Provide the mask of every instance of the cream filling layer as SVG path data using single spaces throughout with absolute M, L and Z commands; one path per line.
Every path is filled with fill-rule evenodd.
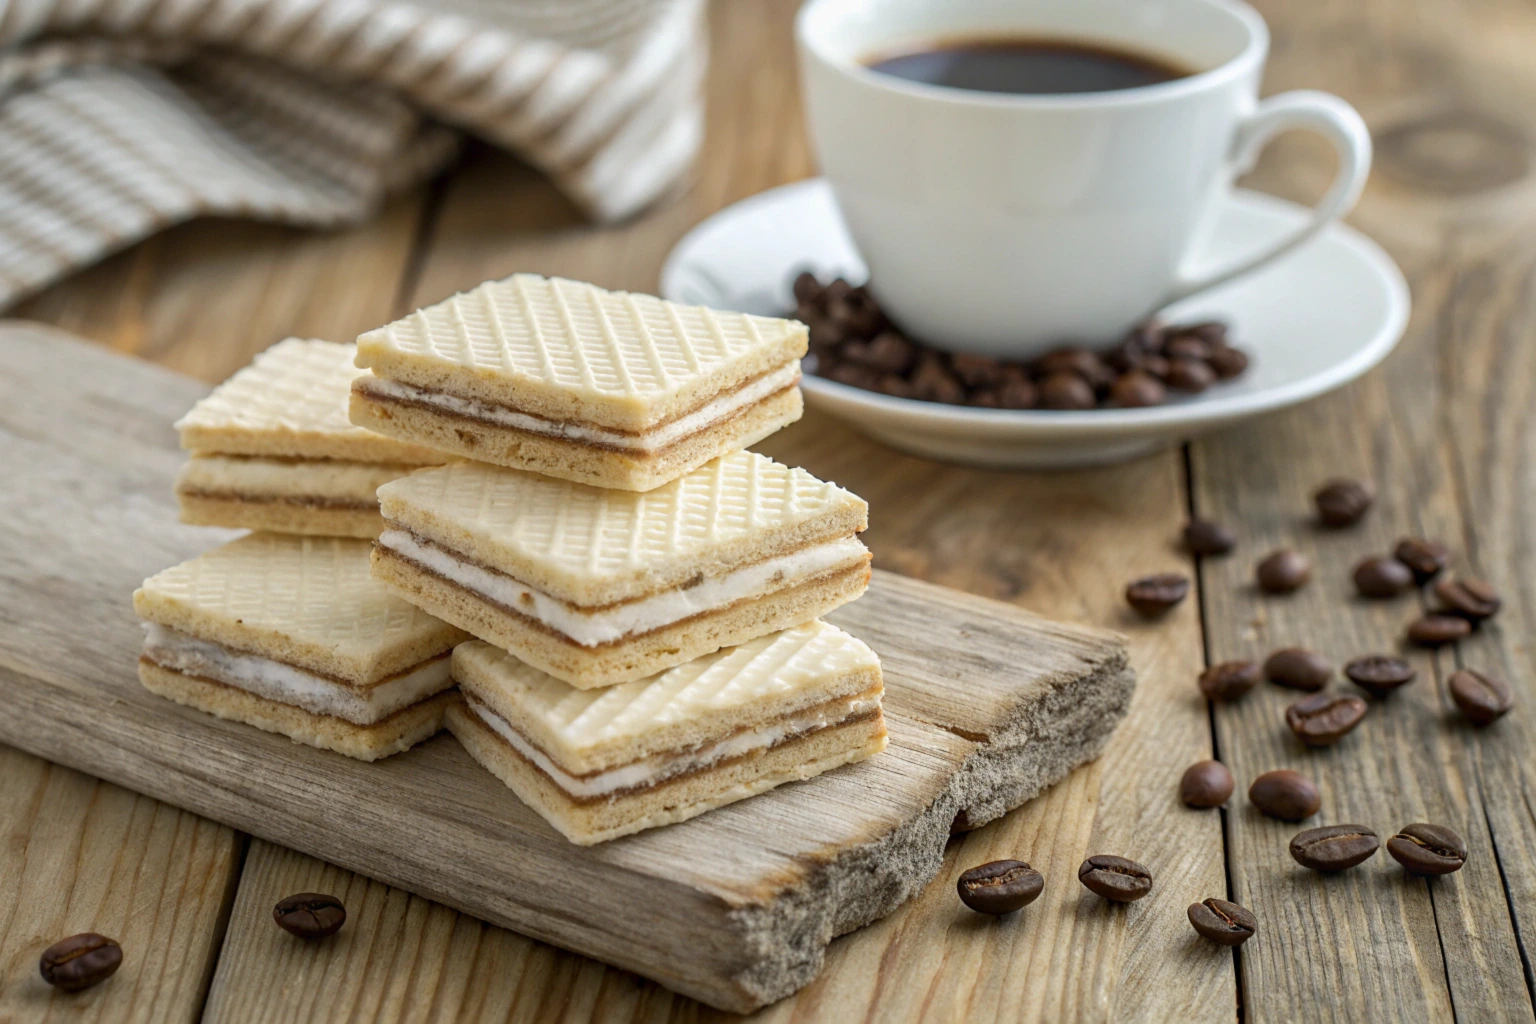
M 408 531 L 390 528 L 379 537 L 378 544 L 489 600 L 527 615 L 587 648 L 647 632 L 696 615 L 773 592 L 829 571 L 864 561 L 869 556 L 866 547 L 853 536 L 819 544 L 754 564 L 686 588 L 672 589 L 597 611 L 583 611 L 505 575 L 468 562 L 435 545 L 424 543 Z
M 196 454 L 180 470 L 175 485 L 178 493 L 226 494 L 255 499 L 290 498 L 377 506 L 377 488 L 422 467 L 404 464 L 351 462 L 338 460 L 295 460 Z
M 420 403 L 461 415 L 548 436 L 601 444 L 612 447 L 644 451 L 658 450 L 705 429 L 743 409 L 795 384 L 800 379 L 800 367 L 797 359 L 665 425 L 640 434 L 627 434 L 579 423 L 554 421 L 528 415 L 507 407 L 420 387 L 393 379 L 374 376 L 361 378 L 363 392 Z
M 279 661 L 232 650 L 220 644 L 202 640 L 155 623 L 147 623 L 143 655 L 164 668 L 212 680 L 316 714 L 338 717 L 357 725 L 370 725 L 452 686 L 450 658 L 446 654 L 400 676 L 366 688 L 351 687 Z
M 733 734 L 718 741 L 677 753 L 660 754 L 635 762 L 581 777 L 570 775 L 551 760 L 543 751 L 529 742 L 498 713 L 468 693 L 466 705 L 495 733 L 552 779 L 566 793 L 580 800 L 601 797 L 620 791 L 653 786 L 675 776 L 733 758 L 764 750 L 792 738 L 834 725 L 880 707 L 881 697 L 856 697 L 824 704 L 781 718 L 769 724 Z

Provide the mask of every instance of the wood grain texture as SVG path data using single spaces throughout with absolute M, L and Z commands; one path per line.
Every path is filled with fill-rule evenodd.
M 1533 539 L 1524 509 L 1536 486 L 1529 455 L 1536 447 L 1528 400 L 1536 369 L 1527 339 L 1533 322 L 1530 225 L 1536 214 L 1528 141 L 1536 136 L 1536 71 L 1523 57 L 1536 26 L 1529 7 L 1495 1 L 1473 15 L 1437 0 L 1414 0 L 1391 12 L 1259 3 L 1276 36 L 1271 89 L 1306 85 L 1334 90 L 1356 105 L 1377 132 L 1379 168 L 1352 220 L 1383 243 L 1405 269 L 1415 298 L 1416 313 L 1400 349 L 1384 367 L 1337 396 L 1191 446 L 1195 507 L 1241 527 L 1244 541 L 1233 555 L 1201 567 L 1210 658 L 1261 656 L 1270 648 L 1296 643 L 1317 647 L 1339 662 L 1368 651 L 1398 652 L 1405 624 L 1423 609 L 1423 598 L 1369 604 L 1354 597 L 1348 573 L 1359 557 L 1388 550 L 1404 534 L 1440 538 L 1456 549 L 1455 571 L 1483 574 L 1514 595 L 1529 589 Z M 1251 1020 L 1292 1020 L 1299 1005 L 1315 1020 L 1359 1020 L 1362 1006 L 1393 1020 L 1532 1020 L 1531 975 L 1520 941 L 1536 928 L 1536 820 L 1530 807 L 1532 729 L 1519 711 L 1489 730 L 1472 730 L 1454 714 L 1443 681 L 1460 662 L 1488 667 L 1510 678 L 1526 708 L 1535 698 L 1528 603 L 1515 596 L 1505 617 L 1453 651 L 1409 653 L 1422 678 L 1389 701 L 1374 702 L 1358 732 L 1330 751 L 1309 751 L 1290 739 L 1280 716 L 1292 695 L 1270 688 L 1216 711 L 1219 749 L 1243 787 L 1259 771 L 1290 766 L 1316 777 L 1324 793 L 1322 812 L 1311 824 L 1359 821 L 1385 834 L 1412 820 L 1445 823 L 1465 836 L 1473 853 L 1462 873 L 1430 883 L 1407 878 L 1384 855 L 1338 878 L 1313 875 L 1290 862 L 1284 844 L 1299 827 L 1268 821 L 1244 805 L 1231 818 L 1228 855 L 1235 896 L 1269 926 L 1264 939 L 1243 947 L 1243 985 Z M 1332 534 L 1310 524 L 1308 495 L 1328 476 L 1373 478 L 1381 494 L 1370 518 L 1357 528 Z M 1297 199 L 1313 195 L 1330 170 L 1328 160 L 1309 145 L 1286 139 L 1261 167 L 1254 184 Z M 1261 598 L 1250 584 L 1253 561 L 1283 543 L 1315 556 L 1318 578 L 1292 599 Z M 1361 33 L 1372 39 L 1369 60 L 1361 60 Z
M 3 647 L 16 706 L 0 728 L 5 740 L 546 939 L 628 967 L 717 1005 L 744 1010 L 781 997 L 816 975 L 827 940 L 889 912 L 936 873 L 953 818 L 985 822 L 1035 795 L 1099 750 L 1128 705 L 1132 684 L 1123 647 L 1112 635 L 1040 620 L 1004 605 L 880 572 L 866 597 L 831 616 L 883 655 L 890 748 L 880 756 L 677 825 L 591 848 L 575 849 L 445 736 L 375 766 L 349 761 L 158 700 L 138 686 L 132 671 L 140 632 L 125 600 L 136 580 L 162 566 L 156 544 L 188 543 L 186 555 L 216 539 L 176 525 L 167 511 L 172 473 L 151 468 L 179 456 L 173 448 L 152 452 L 196 385 L 33 327 L 0 330 L 0 356 L 11 372 L 0 395 L 11 440 L 0 471 L 18 483 L 3 499 L 8 521 L 19 521 L 0 554 L 11 603 L 4 613 L 20 636 Z M 73 624 L 68 653 L 44 661 L 42 632 Z M 67 492 L 83 503 L 74 516 L 46 499 Z
M 233 895 L 241 840 L 231 829 L 19 751 L 0 747 L 0 920 L 0 1021 L 45 1024 L 52 1022 L 190 1022 L 199 1019 Z M 121 969 L 105 984 L 79 994 L 57 993 L 38 976 L 38 957 L 54 941 L 82 931 L 96 931 L 116 939 L 126 952 Z

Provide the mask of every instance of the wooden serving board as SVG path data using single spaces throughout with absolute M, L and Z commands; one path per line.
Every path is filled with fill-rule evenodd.
M 141 634 L 129 597 L 142 578 L 224 540 L 230 533 L 178 525 L 170 481 L 183 458 L 170 423 L 207 390 L 203 385 L 34 325 L 0 324 L 0 672 L 0 740 L 546 941 L 630 969 L 718 1007 L 744 1012 L 793 992 L 818 973 L 828 941 L 888 913 L 934 877 L 953 821 L 978 826 L 1030 798 L 1100 751 L 1129 703 L 1133 682 L 1123 642 L 1112 634 L 1049 622 L 1006 605 L 878 571 L 868 595 L 830 618 L 874 647 L 884 661 L 891 746 L 879 757 L 672 826 L 591 848 L 570 845 L 444 735 L 398 757 L 367 765 L 161 701 L 138 686 L 134 667 Z

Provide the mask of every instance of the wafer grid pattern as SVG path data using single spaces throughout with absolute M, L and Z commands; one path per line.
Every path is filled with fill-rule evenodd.
M 621 572 L 660 568 L 745 537 L 802 523 L 842 504 L 861 501 L 853 494 L 797 468 L 784 466 L 762 455 L 742 451 L 723 456 L 660 488 L 642 493 L 603 489 L 476 463 L 460 463 L 417 473 L 381 487 L 379 496 L 425 510 L 445 522 L 511 550 L 530 563 L 597 578 Z
M 351 382 L 361 373 L 354 365 L 355 346 L 313 339 L 287 338 L 257 355 L 254 361 L 216 388 L 175 425 L 179 431 L 190 427 L 246 429 L 252 431 L 287 431 L 378 438 L 370 431 L 350 424 L 347 411 Z
M 201 613 L 361 656 L 443 631 L 442 622 L 390 593 L 384 585 L 372 579 L 369 570 L 370 541 L 254 533 L 157 574 L 143 583 L 146 591 L 197 609 Z
M 512 701 L 575 749 L 644 735 L 660 727 L 702 719 L 722 711 L 793 694 L 854 670 L 878 667 L 878 658 L 862 641 L 818 619 L 809 623 L 724 649 L 645 679 L 601 689 L 578 690 L 488 644 L 473 641 L 459 656 L 473 658 L 494 672 Z
M 454 296 L 362 336 L 362 342 L 399 352 L 443 360 L 481 375 L 535 380 L 614 397 L 652 399 L 671 395 L 687 383 L 714 372 L 740 356 L 783 339 L 798 327 L 789 321 L 680 305 L 651 296 L 605 290 L 583 282 L 519 274 Z

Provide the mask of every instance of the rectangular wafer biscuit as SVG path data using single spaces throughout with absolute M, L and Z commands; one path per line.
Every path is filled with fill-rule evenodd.
M 719 649 L 810 620 L 863 593 L 869 578 L 869 553 L 856 536 L 867 526 L 867 506 L 855 494 L 751 452 L 735 452 L 648 493 L 610 491 L 477 463 L 460 463 L 414 474 L 379 489 L 387 526 L 374 551 L 374 573 L 416 604 L 577 687 L 606 686 L 638 679 Z
M 814 621 L 679 665 L 650 678 L 595 691 L 576 690 L 487 643 L 470 641 L 455 650 L 452 670 L 466 699 L 448 710 L 448 726 L 475 757 L 572 842 L 587 845 L 696 816 L 708 810 L 876 753 L 885 746 L 880 661 L 865 644 L 826 623 Z
M 135 610 L 147 624 L 140 660 L 140 678 L 146 687 L 179 702 L 316 745 L 369 759 L 402 749 L 441 726 L 442 702 L 430 703 L 451 686 L 448 653 L 466 635 L 393 595 L 370 577 L 368 541 L 253 533 L 153 576 L 134 595 Z
M 381 435 L 349 423 L 347 411 L 352 380 L 360 374 L 354 365 L 355 346 L 292 337 L 269 348 L 197 404 L 177 424 L 183 447 L 193 453 L 175 483 L 183 521 L 195 524 L 331 536 L 375 537 L 381 528 L 375 492 L 380 484 L 422 467 L 449 461 L 445 454 Z
M 523 274 L 487 283 L 359 336 L 357 365 L 373 371 L 353 384 L 351 422 L 396 437 L 474 459 L 602 487 L 642 491 L 652 489 L 720 455 L 746 447 L 800 417 L 799 360 L 807 348 L 807 328 L 797 322 L 674 304 L 651 296 L 608 291 L 580 282 Z

